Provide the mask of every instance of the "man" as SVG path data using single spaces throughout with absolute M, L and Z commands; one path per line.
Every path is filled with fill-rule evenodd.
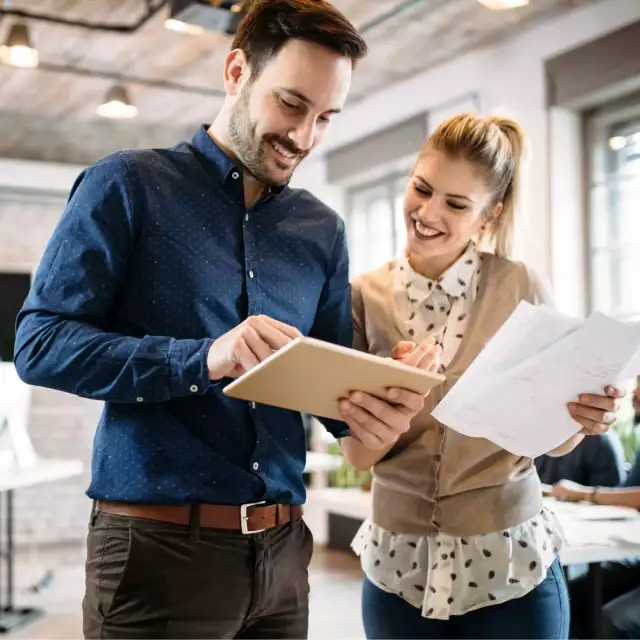
M 584 439 L 574 450 L 563 456 L 555 457 L 544 455 L 536 458 L 534 462 L 541 481 L 546 484 L 553 485 L 562 480 L 567 480 L 588 486 L 615 487 L 624 482 L 626 476 L 624 449 L 618 433 L 612 430 L 604 434 L 596 435 Z
M 366 45 L 348 21 L 325 0 L 268 0 L 256 4 L 239 29 L 224 65 L 225 103 L 211 127 L 201 127 L 191 142 L 168 149 L 119 152 L 95 164 L 80 175 L 43 258 L 28 299 L 18 318 L 15 364 L 24 381 L 107 402 L 95 438 L 89 497 L 95 501 L 89 527 L 86 590 L 83 607 L 85 638 L 153 638 L 306 637 L 308 622 L 308 566 L 313 541 L 301 518 L 305 440 L 300 414 L 230 399 L 222 394 L 225 385 L 301 334 L 351 346 L 352 332 L 345 225 L 333 211 L 305 191 L 295 191 L 286 186 L 296 166 L 321 140 L 331 118 L 344 107 L 354 65 L 365 55 Z M 384 442 L 404 431 L 423 404 L 423 398 L 405 391 L 392 405 L 361 394 L 353 395 L 349 423 L 325 422 L 335 436 L 375 432 Z M 426 346 L 411 364 L 416 364 L 427 352 Z

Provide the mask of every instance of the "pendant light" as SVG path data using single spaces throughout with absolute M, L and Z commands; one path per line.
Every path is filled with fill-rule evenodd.
M 128 92 L 124 86 L 120 85 L 115 85 L 109 89 L 106 95 L 104 103 L 98 106 L 97 110 L 97 114 L 103 117 L 111 119 L 129 119 L 138 116 L 138 110 L 131 100 Z
M 39 62 L 39 57 L 37 49 L 31 45 L 29 30 L 27 24 L 18 22 L 12 25 L 4 43 L 0 48 L 0 62 L 7 65 L 26 68 L 33 68 L 38 66 Z

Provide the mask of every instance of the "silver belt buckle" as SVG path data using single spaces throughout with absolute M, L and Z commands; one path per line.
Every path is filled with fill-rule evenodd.
M 249 518 L 248 513 L 248 508 L 255 506 L 265 505 L 267 501 L 258 501 L 260 502 L 247 503 L 240 506 L 240 516 L 241 532 L 246 535 L 259 533 L 264 531 L 267 529 L 262 529 L 250 530 L 248 527 L 248 522 Z

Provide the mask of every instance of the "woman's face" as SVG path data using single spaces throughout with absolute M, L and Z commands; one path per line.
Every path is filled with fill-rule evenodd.
M 486 215 L 492 199 L 492 194 L 482 173 L 467 160 L 453 159 L 438 151 L 428 150 L 419 160 L 405 192 L 404 213 L 407 232 L 407 248 L 411 264 L 417 271 L 430 278 L 437 278 L 455 262 L 473 238 L 479 234 L 483 225 L 500 213 L 502 205 L 498 204 Z

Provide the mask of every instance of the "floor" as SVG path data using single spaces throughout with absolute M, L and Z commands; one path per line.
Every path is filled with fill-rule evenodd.
M 75 545 L 45 551 L 20 553 L 16 565 L 16 604 L 20 606 L 35 606 L 47 610 L 46 616 L 11 634 L 11 638 L 28 638 L 42 640 L 73 640 L 82 638 L 80 607 L 84 587 L 83 547 Z M 309 640 L 355 639 L 364 637 L 360 617 L 360 599 L 361 575 L 358 559 L 344 552 L 317 548 L 310 569 L 311 596 Z M 33 590 L 33 586 L 40 581 L 50 568 L 53 572 L 49 585 L 39 592 Z

